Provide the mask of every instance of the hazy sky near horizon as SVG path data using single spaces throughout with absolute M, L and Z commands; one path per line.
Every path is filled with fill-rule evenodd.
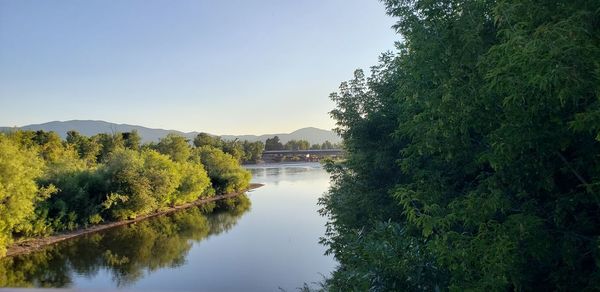
M 46 0 L 0 0 L 0 126 L 19 126 L 56 120 L 91 119 L 186 131 L 204 131 L 217 134 L 256 134 L 286 132 L 308 126 L 330 129 L 335 125 L 328 113 L 334 105 L 327 96 L 338 88 L 340 82 L 351 78 L 355 68 L 367 69 L 376 64 L 380 53 L 392 49 L 399 38 L 390 27 L 395 20 L 385 15 L 383 4 L 376 0 L 306 0 L 298 1 L 276 0 L 205 0 Z

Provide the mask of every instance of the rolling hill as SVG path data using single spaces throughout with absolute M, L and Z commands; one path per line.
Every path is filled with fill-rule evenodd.
M 111 122 L 92 120 L 72 120 L 68 121 L 56 121 L 40 124 L 34 124 L 16 128 L 10 127 L 0 127 L 0 131 L 9 131 L 14 129 L 54 131 L 64 138 L 69 130 L 75 130 L 86 136 L 91 136 L 100 133 L 128 132 L 136 129 L 142 137 L 142 142 L 149 142 L 156 141 L 170 133 L 175 133 L 192 139 L 200 132 L 183 132 L 175 130 L 170 130 L 150 128 L 136 125 L 109 123 Z M 274 136 L 278 136 L 283 143 L 293 139 L 299 140 L 300 139 L 308 140 L 311 144 L 322 143 L 327 140 L 333 143 L 337 143 L 341 141 L 340 137 L 332 131 L 320 129 L 312 127 L 307 127 L 288 133 L 284 133 L 257 135 L 222 135 L 221 137 L 226 140 L 231 140 L 236 139 L 252 141 L 263 141 Z

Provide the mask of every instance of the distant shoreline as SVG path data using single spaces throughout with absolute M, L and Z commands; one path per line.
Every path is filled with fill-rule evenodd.
M 146 215 L 138 217 L 134 219 L 95 225 L 91 227 L 79 229 L 46 237 L 28 239 L 14 243 L 7 249 L 6 257 L 10 257 L 18 255 L 25 254 L 39 250 L 45 247 L 62 241 L 116 227 L 125 225 L 155 217 L 171 213 L 191 207 L 238 196 L 248 191 L 262 187 L 265 184 L 252 183 L 248 188 L 242 191 L 222 195 L 218 195 L 210 198 L 200 199 L 193 202 L 180 205 Z

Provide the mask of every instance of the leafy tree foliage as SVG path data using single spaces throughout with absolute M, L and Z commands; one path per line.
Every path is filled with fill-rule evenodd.
M 78 153 L 79 157 L 84 160 L 90 165 L 96 164 L 95 163 L 102 147 L 96 141 L 88 137 L 80 135 L 76 130 L 67 132 L 66 142 L 74 147 Z
M 222 140 L 218 148 L 224 152 L 230 155 L 240 162 L 245 163 L 254 163 L 258 162 L 262 158 L 262 154 L 264 150 L 264 143 L 258 141 L 254 142 L 244 141 L 243 142 L 236 139 L 231 141 Z
M 198 161 L 202 163 L 206 169 L 213 186 L 217 193 L 227 193 L 236 191 L 240 191 L 248 187 L 251 176 L 250 172 L 240 167 L 236 159 L 229 154 L 225 153 L 220 149 L 209 146 L 204 146 L 195 149 L 194 157 L 194 161 Z
M 133 131 L 129 132 L 122 133 L 122 137 L 124 141 L 124 146 L 129 149 L 134 150 L 139 150 L 141 145 L 141 137 L 137 131 L 138 130 L 131 130 Z
M 223 152 L 230 154 L 232 157 L 238 161 L 242 161 L 243 160 L 245 155 L 243 143 L 241 142 L 237 139 L 230 141 L 223 141 L 221 147 L 220 147 Z
M 243 162 L 250 162 L 255 163 L 261 160 L 262 156 L 263 153 L 265 149 L 265 145 L 264 143 L 259 141 L 255 142 L 252 142 L 244 141 L 243 144 L 244 153 Z
M 219 136 L 212 136 L 209 134 L 201 132 L 194 139 L 193 143 L 195 147 L 209 146 L 216 147 L 220 147 L 222 142 Z
M 284 146 L 285 149 L 288 150 L 307 150 L 310 148 L 310 144 L 308 141 L 304 140 L 289 140 Z
M 97 162 L 103 162 L 108 159 L 110 154 L 125 147 L 124 141 L 123 140 L 123 136 L 119 133 L 107 134 L 109 133 L 100 133 L 90 138 L 100 145 L 100 152 L 97 158 Z
M 177 188 L 181 185 L 181 174 L 178 169 L 179 165 L 168 157 L 152 150 L 146 150 L 140 153 L 130 150 L 123 150 L 114 153 L 103 170 L 104 175 L 110 182 L 110 194 L 103 203 L 104 208 L 110 211 L 111 216 L 116 219 L 130 219 L 140 215 L 144 215 L 172 204 L 175 200 Z M 201 190 L 196 196 L 197 197 L 205 190 Z M 195 188 L 195 186 L 187 186 L 187 188 Z M 188 180 L 187 184 L 194 184 Z M 202 175 L 202 171 L 196 175 Z
M 41 131 L 36 131 L 32 138 L 33 142 L 39 147 L 37 147 L 40 154 L 43 159 L 52 162 L 60 160 L 64 156 L 65 152 L 70 150 L 63 147 L 62 141 L 59 135 L 54 132 L 47 132 L 40 130 Z
M 214 190 L 211 186 L 211 182 L 203 165 L 199 163 L 189 162 L 179 163 L 178 170 L 181 176 L 181 182 L 173 194 L 171 199 L 168 201 L 173 205 L 177 205 L 194 201 L 199 198 L 205 198 L 214 195 Z
M 230 155 L 240 162 L 249 163 L 249 162 L 256 163 L 262 158 L 262 153 L 265 149 L 265 144 L 259 141 L 255 142 L 250 142 L 246 140 L 240 141 L 237 139 L 229 141 L 227 140 L 222 140 L 220 137 L 211 135 L 206 133 L 199 133 L 195 138 L 193 142 L 195 147 L 199 148 L 206 146 L 217 148 Z
M 173 160 L 177 162 L 181 162 L 186 161 L 189 157 L 191 153 L 191 148 L 188 139 L 182 136 L 176 134 L 170 133 L 165 137 L 160 139 L 158 144 L 156 145 L 156 149 L 161 153 L 169 156 Z
M 130 219 L 166 208 L 213 196 L 216 192 L 207 172 L 208 167 L 218 182 L 214 182 L 220 192 L 241 191 L 248 186 L 250 174 L 241 168 L 237 160 L 219 150 L 203 155 L 203 160 L 210 163 L 206 170 L 199 156 L 189 159 L 192 150 L 186 138 L 175 135 L 169 135 L 153 145 L 139 145 L 140 137 L 136 132 L 126 133 L 100 134 L 89 138 L 74 131 L 67 132 L 66 141 L 62 141 L 55 132 L 14 131 L 6 135 L 0 133 L 0 257 L 15 237 L 44 236 L 58 231 L 71 230 L 84 226 L 114 220 Z M 219 156 L 211 159 L 212 154 Z
M 265 145 L 265 150 L 283 150 L 284 148 L 283 144 L 281 143 L 279 137 L 277 136 L 272 137 L 274 138 L 270 138 L 266 140 Z
M 329 149 L 342 148 L 338 146 L 330 142 L 330 141 L 327 140 L 321 144 L 320 149 Z
M 12 242 L 13 237 L 13 233 L 20 232 L 29 227 L 30 220 L 34 214 L 35 203 L 45 198 L 44 192 L 40 189 L 35 180 L 42 174 L 44 165 L 42 160 L 38 157 L 38 153 L 34 150 L 25 148 L 0 133 L 0 256 L 4 255 L 6 251 L 5 247 Z
M 598 14 L 600 3 L 593 1 L 532 2 L 528 1 L 404 1 L 384 0 L 389 14 L 399 19 L 395 27 L 403 37 L 396 54 L 384 54 L 369 78 L 360 71 L 355 72 L 355 78 L 341 84 L 339 92 L 330 96 L 337 106 L 331 113 L 336 120 L 348 157 L 344 163 L 328 166 L 333 182 L 330 192 L 321 201 L 323 214 L 329 217 L 328 233 L 323 240 L 342 265 L 328 282 L 330 290 L 592 290 L 600 286 L 600 216 L 600 193 L 599 86 L 600 58 Z

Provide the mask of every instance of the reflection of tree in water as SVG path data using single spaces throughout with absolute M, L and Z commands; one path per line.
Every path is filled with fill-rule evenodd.
M 217 235 L 228 231 L 237 224 L 237 220 L 246 212 L 250 210 L 251 204 L 250 199 L 246 196 L 237 197 L 223 200 L 218 202 L 217 207 L 220 211 L 216 211 L 208 217 L 210 228 L 211 226 L 210 233 L 212 235 Z
M 150 272 L 165 267 L 175 267 L 183 265 L 193 242 L 201 241 L 211 235 L 217 235 L 232 228 L 240 217 L 250 209 L 250 201 L 246 195 L 220 201 L 216 204 L 210 204 L 183 210 L 166 216 L 162 216 L 79 238 L 48 247 L 41 251 L 0 260 L 0 287 L 68 287 L 72 282 L 71 277 L 74 273 L 90 277 L 95 276 L 102 268 L 110 271 L 116 286 L 120 287 L 129 285 L 142 278 L 146 271 Z M 213 214 L 205 215 L 214 210 Z
M 34 253 L 25 257 L 4 258 L 0 264 L 0 287 L 10 286 L 13 287 L 64 287 L 71 283 L 70 277 L 68 277 L 67 267 L 63 264 L 65 259 L 61 254 L 52 249 L 47 249 L 42 251 Z

